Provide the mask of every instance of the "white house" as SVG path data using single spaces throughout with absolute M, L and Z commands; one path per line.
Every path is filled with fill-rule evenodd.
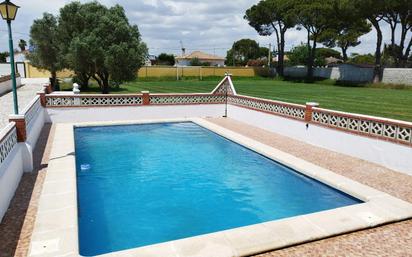
M 20 52 L 15 52 L 14 54 L 14 58 L 15 62 L 23 62 L 27 60 L 26 56 L 28 53 L 27 49 L 26 51 Z M 7 63 L 10 63 L 10 57 L 7 57 L 6 60 Z
M 195 51 L 190 54 L 182 56 L 179 56 L 175 58 L 176 64 L 178 66 L 191 66 L 191 61 L 196 58 L 201 62 L 203 63 L 207 63 L 211 66 L 224 66 L 225 58 L 219 56 L 213 55 L 199 51 Z

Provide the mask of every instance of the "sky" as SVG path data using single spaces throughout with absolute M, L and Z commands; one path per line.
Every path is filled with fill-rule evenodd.
M 226 51 L 231 48 L 234 41 L 244 38 L 254 39 L 262 46 L 276 43 L 274 35 L 264 37 L 260 36 L 243 18 L 245 11 L 259 0 L 138 0 L 100 0 L 99 2 L 108 6 L 119 4 L 123 6 L 131 24 L 138 24 L 144 42 L 148 45 L 149 53 L 156 55 L 163 52 L 177 54 L 181 53 L 180 40 L 188 53 L 197 50 L 222 56 L 226 56 Z M 68 0 L 11 0 L 15 4 L 20 6 L 16 19 L 12 24 L 13 29 L 14 47 L 17 48 L 18 40 L 23 38 L 28 42 L 30 27 L 33 20 L 41 17 L 43 12 L 47 12 L 57 15 L 60 8 L 72 1 Z M 358 46 L 349 50 L 350 53 L 374 53 L 376 38 L 376 32 L 372 31 L 360 39 L 362 43 Z M 293 29 L 286 33 L 286 51 L 306 40 L 306 32 Z M 8 40 L 6 23 L 0 20 L 0 51 L 8 51 Z M 390 38 L 389 27 L 384 24 L 383 29 L 385 41 L 388 42 Z

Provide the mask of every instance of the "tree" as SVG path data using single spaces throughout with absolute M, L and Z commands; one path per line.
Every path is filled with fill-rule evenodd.
M 20 38 L 18 45 L 20 49 L 22 52 L 26 50 L 27 44 L 27 42 L 25 40 L 21 39 Z
M 285 34 L 288 29 L 294 27 L 296 23 L 294 13 L 290 11 L 293 7 L 293 1 L 283 0 L 263 0 L 246 11 L 246 13 L 244 17 L 249 23 L 260 35 L 267 36 L 271 35 L 275 32 L 278 57 L 277 67 L 277 71 L 282 77 L 284 73 L 285 40 Z
M 302 44 L 300 45 L 292 48 L 288 55 L 289 60 L 291 65 L 306 65 L 309 57 L 309 50 L 306 44 Z M 314 66 L 325 66 L 326 64 L 325 58 L 328 57 L 334 57 L 339 56 L 339 52 L 338 51 L 336 56 L 336 51 L 332 50 L 334 51 L 322 50 L 327 48 L 321 48 L 316 51 L 316 55 L 314 59 Z
M 158 59 L 158 64 L 163 65 L 168 65 L 172 66 L 175 65 L 175 58 L 173 54 L 170 54 L 162 53 L 158 56 L 157 61 Z
M 227 53 L 226 60 L 226 64 L 232 64 L 235 66 L 239 65 L 244 66 L 246 65 L 248 61 L 262 57 L 264 57 L 260 55 L 262 54 L 261 49 L 256 41 L 249 39 L 241 39 L 241 40 L 234 42 L 233 46 L 232 47 Z M 267 53 L 263 56 L 267 55 Z
M 382 15 L 382 20 L 388 24 L 391 30 L 391 44 L 385 47 L 388 52 L 390 52 L 391 58 L 393 58 L 396 67 L 406 67 L 406 63 L 412 46 L 412 36 L 409 36 L 409 40 L 407 43 L 406 41 L 408 37 L 408 32 L 412 32 L 412 2 L 408 0 L 386 0 L 384 4 L 385 9 Z M 396 44 L 396 31 L 400 24 L 400 37 L 399 44 Z
M 317 49 L 317 56 L 318 56 L 324 59 L 329 57 L 333 57 L 338 59 L 342 59 L 342 57 L 339 51 L 337 51 L 331 48 L 327 48 L 323 47 Z
M 41 19 L 34 20 L 33 24 L 30 30 L 30 38 L 31 36 L 30 44 L 34 46 L 34 50 L 28 54 L 28 58 L 33 66 L 50 71 L 51 75 L 50 81 L 54 89 L 58 91 L 57 71 L 61 70 L 61 66 L 59 60 L 59 51 L 57 39 L 57 19 L 53 15 L 48 13 L 44 13 Z
M 383 36 L 380 22 L 383 18 L 385 11 L 385 0 L 353 0 L 352 2 L 354 6 L 358 11 L 360 16 L 368 20 L 375 30 L 377 36 L 375 54 L 375 65 L 373 79 L 374 82 L 378 82 L 381 81 L 382 73 L 382 48 Z
M 373 65 L 375 62 L 375 57 L 371 54 L 360 55 L 358 54 L 352 54 L 352 55 L 349 59 L 349 63 L 355 64 L 366 65 Z
M 294 10 L 299 28 L 305 28 L 307 32 L 307 46 L 308 50 L 307 71 L 307 78 L 309 81 L 313 80 L 314 69 L 314 65 L 316 54 L 316 48 L 322 34 L 328 29 L 334 26 L 334 21 L 332 3 L 333 0 L 324 0 L 326 1 L 318 0 L 295 0 Z
M 7 52 L 0 52 L 0 63 L 5 63 L 7 60 L 8 55 L 9 57 L 9 53 Z
M 348 61 L 348 56 L 347 52 L 349 47 L 354 47 L 360 44 L 359 37 L 371 31 L 371 25 L 367 23 L 366 19 L 361 16 L 353 6 L 352 1 L 348 0 L 337 0 L 332 2 L 333 6 L 333 10 L 335 18 L 333 26 L 322 33 L 320 40 L 325 46 L 333 48 L 338 47 L 342 50 L 343 61 Z
M 401 35 L 399 49 L 398 54 L 398 58 L 400 63 L 400 67 L 407 67 L 408 60 L 410 53 L 411 55 L 412 41 L 412 2 L 409 0 L 397 0 L 398 4 L 396 8 L 399 14 L 401 26 Z M 410 42 L 406 43 L 407 35 L 409 32 L 409 41 Z
M 61 8 L 58 23 L 58 36 L 59 48 L 61 52 L 61 57 L 60 61 L 62 62 L 64 67 L 74 71 L 75 74 L 74 81 L 80 85 L 82 89 L 87 88 L 90 79 L 92 75 L 90 71 L 93 69 L 93 61 L 89 59 L 89 54 L 91 51 L 87 43 L 80 40 L 78 36 L 83 33 L 85 25 L 81 10 L 82 6 L 80 2 L 73 2 Z
M 83 4 L 75 2 L 66 6 L 62 9 L 59 21 L 60 41 L 60 45 L 66 45 L 66 47 L 61 46 L 65 67 L 73 69 L 78 76 L 92 77 L 98 83 L 102 93 L 109 93 L 110 84 L 119 85 L 121 82 L 131 80 L 136 77 L 136 71 L 143 65 L 148 53 L 146 45 L 142 42 L 138 27 L 134 25 L 130 25 L 126 16 L 123 8 L 119 5 L 109 8 L 97 2 L 91 2 Z

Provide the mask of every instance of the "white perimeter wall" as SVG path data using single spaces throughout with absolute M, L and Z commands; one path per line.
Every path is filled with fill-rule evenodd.
M 7 80 L 9 81 L 0 82 L 0 95 L 2 95 L 12 90 L 12 84 L 11 80 Z M 21 78 L 19 77 L 17 77 L 16 80 L 17 87 L 19 87 L 21 84 Z
M 17 188 L 23 173 L 22 149 L 18 143 L 9 154 L 6 158 L 4 162 L 0 166 L 0 223 L 9 205 L 13 197 L 16 189 Z
M 346 81 L 361 82 L 371 82 L 373 78 L 373 68 L 364 68 L 351 65 L 340 65 L 339 67 L 327 68 L 318 67 L 314 68 L 314 76 L 323 78 Z M 401 84 L 408 85 L 412 86 L 412 68 L 384 68 L 382 80 L 383 83 L 396 84 Z M 284 72 L 286 76 L 298 78 L 305 77 L 306 75 L 306 67 L 286 67 Z
M 382 165 L 386 167 L 412 175 L 412 151 L 410 147 L 380 140 L 343 132 L 328 128 L 311 124 L 308 130 L 306 127 L 306 123 L 256 111 L 231 105 L 228 105 L 228 116 L 230 118 L 298 140 L 330 150 Z M 143 106 L 139 107 L 85 108 L 47 108 L 47 113 L 46 122 L 65 122 L 69 123 L 76 122 L 112 121 L 172 118 L 211 117 L 221 117 L 224 113 L 224 105 L 183 105 L 179 106 Z
M 31 172 L 33 169 L 33 151 L 45 122 L 46 113 L 44 108 L 40 108 L 30 127 L 27 131 L 27 140 L 23 143 L 17 143 L 0 166 L 0 223 L 7 210 L 21 179 L 23 172 Z
M 376 139 L 360 136 L 331 129 L 311 124 L 306 130 L 306 123 L 285 118 L 278 116 L 251 110 L 235 106 L 229 105 L 228 110 L 228 116 L 233 119 L 267 130 L 305 142 L 313 145 L 318 146 L 337 152 L 382 165 L 386 167 L 412 175 L 412 149 L 409 147 Z
M 105 107 L 101 108 L 97 107 L 91 108 L 47 108 L 48 115 L 47 120 L 49 122 L 57 122 L 61 123 L 105 121 L 114 121 L 148 119 L 177 118 L 208 117 L 220 117 L 224 115 L 224 105 L 218 104 L 214 105 L 210 104 L 198 105 L 155 106 L 123 107 Z

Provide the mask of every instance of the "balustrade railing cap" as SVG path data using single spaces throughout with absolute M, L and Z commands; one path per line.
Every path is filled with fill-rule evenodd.
M 10 120 L 23 119 L 25 118 L 25 115 L 23 114 L 13 114 L 9 115 L 9 118 Z
M 319 106 L 319 103 L 315 102 L 307 102 L 306 105 L 309 106 L 315 107 Z
M 141 91 L 142 94 L 148 94 L 150 92 L 148 91 Z

